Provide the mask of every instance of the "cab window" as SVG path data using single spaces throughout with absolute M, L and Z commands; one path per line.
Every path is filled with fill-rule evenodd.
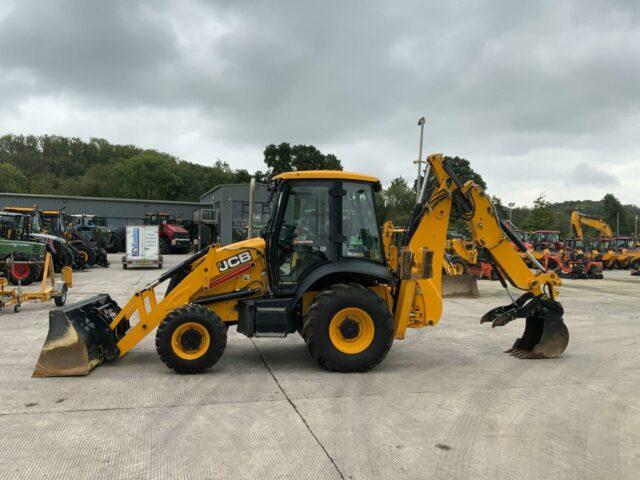
M 346 193 L 342 198 L 342 256 L 346 258 L 360 258 L 382 263 L 383 259 L 378 225 L 374 203 L 374 198 L 371 185 L 357 182 L 343 182 L 343 189 Z

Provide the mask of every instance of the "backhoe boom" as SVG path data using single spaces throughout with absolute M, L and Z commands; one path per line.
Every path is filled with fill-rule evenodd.
M 561 280 L 553 271 L 532 272 L 514 248 L 509 237 L 516 238 L 513 234 L 507 237 L 506 225 L 501 225 L 491 201 L 480 186 L 471 181 L 462 185 L 453 172 L 449 170 L 440 154 L 434 154 L 427 159 L 436 180 L 436 186 L 430 196 L 414 217 L 409 239 L 401 254 L 401 280 L 394 319 L 396 338 L 403 338 L 407 327 L 413 328 L 438 324 L 442 311 L 441 280 L 443 255 L 451 210 L 454 203 L 458 214 L 467 222 L 476 245 L 485 250 L 507 282 L 526 293 L 511 305 L 492 310 L 482 318 L 482 322 L 492 321 L 493 326 L 501 326 L 518 317 L 527 317 L 527 327 L 522 338 L 517 341 L 512 350 L 519 356 L 542 357 L 554 357 L 560 355 L 568 343 L 568 333 L 562 321 L 562 308 L 555 299 Z M 545 334 L 554 333 L 553 339 L 545 339 Z

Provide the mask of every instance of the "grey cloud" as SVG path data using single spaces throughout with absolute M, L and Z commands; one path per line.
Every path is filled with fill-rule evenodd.
M 581 162 L 576 165 L 572 176 L 568 178 L 568 183 L 574 185 L 580 185 L 600 187 L 616 186 L 620 184 L 619 178 L 601 168 L 595 166 L 584 162 Z
M 483 168 L 517 171 L 505 164 L 545 149 L 596 150 L 614 144 L 623 151 L 637 150 L 637 136 L 628 131 L 640 112 L 640 4 L 636 1 L 582 1 L 392 2 L 301 2 L 292 0 L 275 2 L 140 1 L 91 1 L 37 2 L 20 0 L 0 24 L 0 89 L 11 92 L 4 109 L 30 99 L 64 94 L 86 110 L 130 110 L 146 106 L 167 114 L 188 108 L 198 112 L 201 145 L 196 159 L 205 157 L 208 139 L 219 139 L 230 151 L 214 153 L 226 157 L 253 148 L 257 156 L 266 143 L 282 141 L 328 145 L 351 152 L 362 152 L 358 145 L 370 145 L 369 163 L 378 167 L 415 158 L 416 131 L 412 127 L 418 115 L 428 115 L 427 148 L 466 156 Z M 395 152 L 395 159 L 379 158 L 379 151 Z M 20 73 L 32 76 L 32 82 L 16 81 Z M 565 169 L 571 173 L 575 161 Z M 409 165 L 406 176 L 414 175 Z

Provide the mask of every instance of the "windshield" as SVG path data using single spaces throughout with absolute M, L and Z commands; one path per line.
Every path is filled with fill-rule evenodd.
M 559 241 L 559 235 L 558 233 L 550 232 L 541 232 L 536 234 L 536 237 L 538 241 L 545 241 L 549 242 L 556 243 Z
M 631 239 L 617 239 L 615 243 L 615 248 L 620 248 L 633 249 L 634 247 L 634 241 Z
M 0 238 L 13 239 L 15 238 L 16 232 L 19 228 L 18 221 L 20 217 L 6 216 L 0 216 Z

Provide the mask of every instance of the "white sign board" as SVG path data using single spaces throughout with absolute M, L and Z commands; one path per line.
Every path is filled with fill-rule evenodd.
M 162 266 L 162 257 L 159 253 L 160 248 L 159 237 L 159 227 L 152 225 L 128 225 L 126 228 L 126 255 L 123 259 L 123 268 L 127 268 L 130 266 Z

